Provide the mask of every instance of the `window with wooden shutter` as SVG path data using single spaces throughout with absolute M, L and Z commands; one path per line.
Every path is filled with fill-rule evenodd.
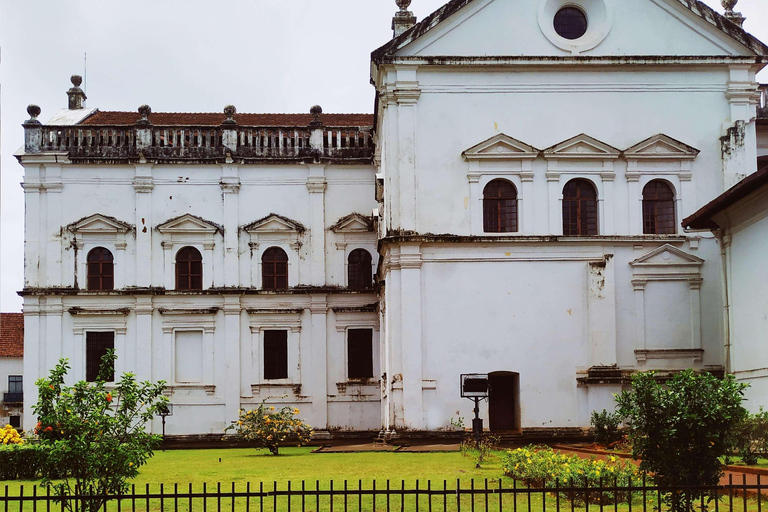
M 652 180 L 644 187 L 642 200 L 643 210 L 643 234 L 675 234 L 677 231 L 675 209 L 675 199 L 672 187 L 667 183 L 661 180 Z
M 86 381 L 93 382 L 98 379 L 103 356 L 106 355 L 107 351 L 114 348 L 114 332 L 86 332 Z M 107 383 L 114 381 L 114 367 L 112 367 L 109 374 L 106 379 Z
M 288 288 L 288 258 L 285 252 L 281 248 L 275 247 L 271 247 L 265 251 L 262 257 L 262 288 L 266 290 L 282 290 Z
M 347 339 L 348 379 L 364 379 L 373 377 L 373 329 L 349 329 Z
M 193 247 L 184 247 L 176 254 L 176 290 L 185 291 L 197 291 L 203 289 L 202 280 L 202 257 L 199 251 Z
M 514 185 L 508 181 L 501 179 L 496 179 L 487 184 L 483 193 L 483 216 L 484 232 L 491 233 L 518 232 L 518 210 L 517 191 Z
M 597 194 L 594 186 L 590 181 L 583 179 L 574 179 L 567 183 L 563 192 L 563 235 L 568 236 L 598 236 L 598 207 Z
M 373 285 L 372 272 L 372 258 L 369 252 L 364 249 L 355 249 L 350 254 L 348 258 L 348 288 L 355 290 L 366 290 L 371 289 Z
M 112 252 L 102 247 L 97 247 L 88 252 L 87 259 L 87 284 L 88 290 L 102 291 L 114 289 L 114 264 Z
M 264 380 L 283 379 L 288 378 L 288 354 L 287 343 L 288 331 L 284 330 L 266 330 L 264 333 Z

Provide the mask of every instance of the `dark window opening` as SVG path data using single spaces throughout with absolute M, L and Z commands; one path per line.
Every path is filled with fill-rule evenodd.
M 347 342 L 348 360 L 348 378 L 353 379 L 373 378 L 373 329 L 349 329 Z
M 262 288 L 266 290 L 282 290 L 288 288 L 288 258 L 285 252 L 281 248 L 273 247 L 266 250 L 262 257 Z
M 284 330 L 268 330 L 264 332 L 264 379 L 267 380 L 288 378 L 288 362 L 287 339 L 288 331 Z
M 103 356 L 110 350 L 114 350 L 114 332 L 86 332 L 86 381 L 93 382 L 98 379 Z M 112 367 L 105 380 L 108 382 L 114 381 L 114 367 Z
M 8 375 L 8 393 L 14 394 L 17 393 L 23 393 L 23 377 L 18 375 Z
M 373 285 L 372 272 L 372 257 L 370 253 L 364 249 L 355 249 L 350 254 L 348 258 L 348 288 L 355 290 L 366 290 L 371 289 Z
M 483 216 L 484 232 L 493 233 L 518 232 L 518 212 L 517 191 L 513 184 L 505 180 L 498 179 L 490 182 L 484 189 L 483 204 Z
M 98 247 L 91 250 L 87 256 L 87 281 L 89 290 L 114 290 L 114 265 L 112 252 L 102 247 Z
M 588 180 L 580 179 L 574 179 L 567 183 L 563 193 L 563 235 L 568 236 L 596 236 L 598 232 L 598 207 L 597 194 L 595 188 Z
M 199 251 L 193 247 L 184 247 L 176 254 L 176 290 L 187 291 L 203 290 L 202 281 L 202 257 Z
M 676 226 L 675 203 L 674 193 L 670 185 L 660 180 L 653 180 L 646 185 L 643 190 L 643 234 L 673 234 L 677 233 Z
M 560 36 L 566 39 L 573 40 L 578 39 L 586 33 L 587 29 L 587 18 L 585 13 L 581 10 L 575 7 L 564 7 L 557 12 L 554 18 L 554 29 Z
M 13 429 L 20 429 L 21 427 L 21 416 L 17 415 L 13 415 L 9 417 L 9 423 Z

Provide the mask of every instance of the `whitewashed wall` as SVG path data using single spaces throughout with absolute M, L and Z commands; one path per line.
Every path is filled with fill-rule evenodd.
M 0 398 L 2 394 L 8 392 L 8 375 L 22 375 L 23 365 L 22 358 L 6 358 L 0 358 Z M 0 406 L 0 429 L 10 422 L 10 416 L 22 416 L 23 421 L 23 411 L 21 406 L 13 406 L 3 403 Z

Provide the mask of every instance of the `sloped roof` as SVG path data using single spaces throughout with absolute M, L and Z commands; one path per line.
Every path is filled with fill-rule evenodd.
M 22 313 L 0 313 L 0 357 L 23 357 L 24 341 L 24 321 Z
M 383 57 L 392 55 L 401 48 L 414 41 L 475 0 L 451 0 L 410 29 L 372 52 L 371 57 L 372 61 L 379 62 Z M 768 46 L 747 32 L 741 27 L 732 22 L 699 0 L 668 0 L 672 2 L 677 2 L 708 23 L 758 55 L 768 55 Z
M 682 227 L 692 229 L 717 229 L 720 227 L 713 221 L 712 217 L 750 195 L 763 187 L 768 186 L 768 166 L 767 166 L 750 175 L 708 203 L 696 212 L 682 221 Z
M 234 120 L 242 126 L 279 127 L 306 127 L 313 119 L 312 114 L 295 114 L 273 113 L 256 114 L 250 113 L 234 114 Z M 226 119 L 226 115 L 222 113 L 182 113 L 154 112 L 148 117 L 153 125 L 166 126 L 220 126 Z M 136 112 L 114 111 L 98 111 L 80 123 L 82 125 L 133 125 L 142 117 Z M 336 127 L 362 127 L 373 126 L 373 114 L 320 114 L 320 119 L 325 126 Z

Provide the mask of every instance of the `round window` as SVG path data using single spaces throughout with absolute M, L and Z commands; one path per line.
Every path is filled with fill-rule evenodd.
M 557 12 L 554 18 L 554 28 L 557 34 L 566 39 L 573 40 L 581 38 L 587 32 L 587 17 L 583 11 L 575 7 L 564 7 Z

